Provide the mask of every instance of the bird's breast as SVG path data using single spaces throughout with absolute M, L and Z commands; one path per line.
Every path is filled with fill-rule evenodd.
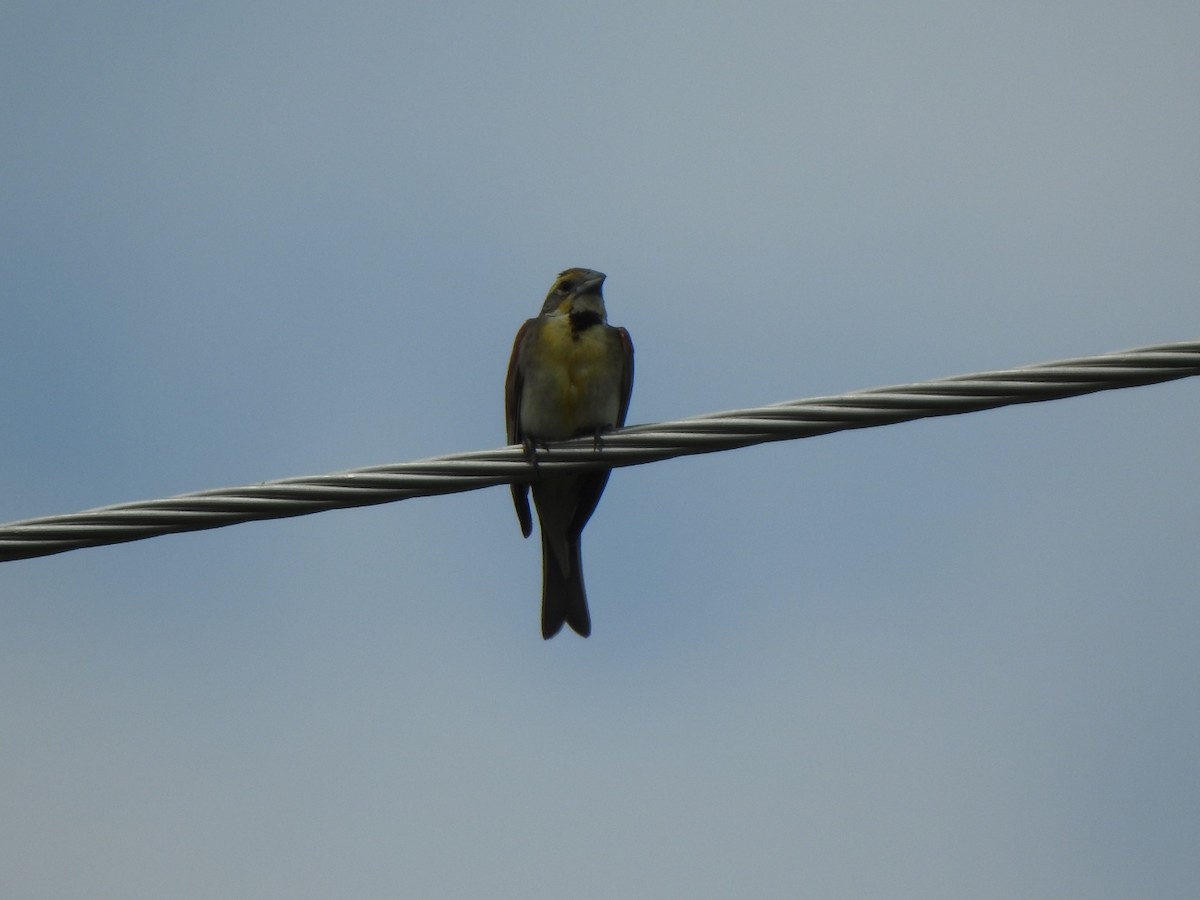
M 575 331 L 568 316 L 557 316 L 546 320 L 531 348 L 524 374 L 524 390 L 521 406 L 522 430 L 536 438 L 557 440 L 615 425 L 619 409 L 622 362 L 619 345 L 609 328 L 600 324 Z

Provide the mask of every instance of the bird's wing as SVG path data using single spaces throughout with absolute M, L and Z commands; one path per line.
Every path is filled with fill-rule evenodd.
M 523 384 L 523 377 L 519 364 L 521 344 L 536 320 L 530 319 L 523 324 L 516 336 L 507 371 L 505 386 L 505 402 L 507 437 L 509 443 L 521 443 L 523 439 L 520 426 L 520 401 Z
M 620 340 L 624 359 L 624 363 L 621 387 L 621 401 L 616 425 L 620 427 L 624 425 L 630 403 L 634 372 L 634 348 L 628 331 L 623 327 L 617 329 L 617 334 Z
M 507 372 L 505 384 L 505 407 L 507 440 L 509 444 L 523 443 L 524 437 L 520 425 L 520 405 L 523 383 L 523 377 L 519 365 L 520 347 L 535 320 L 530 319 L 523 324 L 516 336 Z M 515 508 L 523 535 L 527 538 L 532 534 L 532 520 L 528 497 L 528 484 L 513 482 L 510 486 Z

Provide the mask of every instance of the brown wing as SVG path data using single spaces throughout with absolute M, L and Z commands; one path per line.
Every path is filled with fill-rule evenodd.
M 531 319 L 526 321 L 516 335 L 506 377 L 505 388 L 505 404 L 507 440 L 509 444 L 523 443 L 524 437 L 520 427 L 520 401 L 523 385 L 523 377 L 518 363 L 521 343 L 535 320 Z M 528 484 L 513 482 L 510 487 L 516 511 L 523 535 L 527 538 L 532 534 L 532 520 L 528 498 Z
M 622 327 L 616 329 L 622 347 L 624 358 L 624 366 L 621 387 L 621 401 L 616 426 L 620 427 L 624 426 L 630 402 L 634 372 L 634 350 L 630 336 L 627 330 Z
M 516 335 L 507 371 L 505 386 L 505 402 L 507 437 L 509 443 L 521 443 L 523 439 L 520 429 L 520 400 L 523 384 L 523 377 L 519 367 L 520 348 L 523 340 L 535 320 L 530 319 L 523 324 Z

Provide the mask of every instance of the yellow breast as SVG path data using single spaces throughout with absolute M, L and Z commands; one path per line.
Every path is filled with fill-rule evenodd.
M 569 316 L 549 317 L 541 327 L 537 339 L 531 348 L 525 375 L 525 393 L 522 403 L 523 425 L 536 435 L 550 439 L 562 439 L 583 431 L 614 424 L 618 399 L 621 361 L 607 328 L 591 327 L 577 333 L 572 330 Z

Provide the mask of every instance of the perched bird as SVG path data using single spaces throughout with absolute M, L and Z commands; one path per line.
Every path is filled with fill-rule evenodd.
M 547 442 L 591 435 L 599 442 L 601 433 L 624 424 L 630 400 L 633 376 L 633 347 L 627 330 L 608 325 L 602 291 L 605 274 L 582 268 L 570 268 L 558 275 L 537 318 L 527 320 L 516 335 L 505 386 L 508 443 L 521 443 L 536 471 L 536 447 Z M 589 636 L 591 627 L 583 579 L 580 546 L 581 532 L 594 511 L 611 472 L 607 469 L 532 481 L 532 492 L 540 523 L 543 557 L 542 634 L 547 639 L 555 635 L 566 621 L 580 636 Z M 523 535 L 528 538 L 532 531 L 527 484 L 512 483 L 512 494 Z

